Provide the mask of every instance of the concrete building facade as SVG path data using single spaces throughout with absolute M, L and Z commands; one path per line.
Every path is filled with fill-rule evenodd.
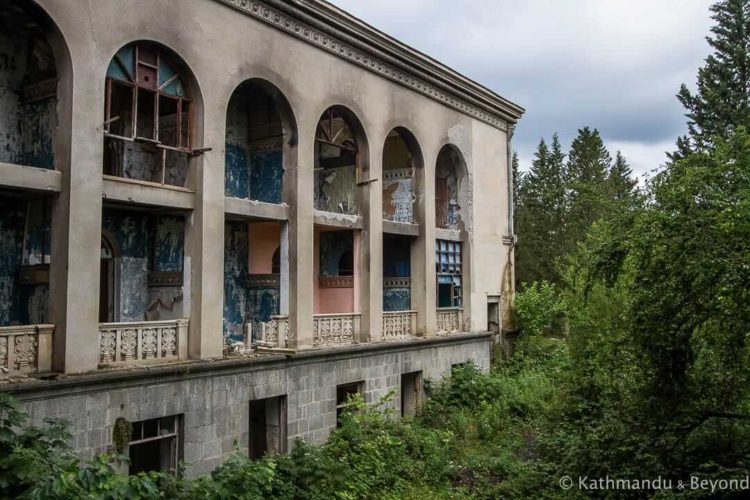
M 207 472 L 238 446 L 252 454 L 289 449 L 297 437 L 321 443 L 336 424 L 337 409 L 347 394 L 357 390 L 373 401 L 393 388 L 398 396 L 390 403 L 409 414 L 418 402 L 422 380 L 439 376 L 466 360 L 488 368 L 492 333 L 500 331 L 502 305 L 512 293 L 513 234 L 509 158 L 511 136 L 524 109 L 323 1 L 310 0 L 12 1 L 0 10 L 0 364 L 7 388 L 22 400 L 36 422 L 50 415 L 70 419 L 77 449 L 86 455 L 126 445 L 133 471 L 169 467 L 184 458 L 191 474 Z M 125 445 L 114 438 L 124 425 L 132 435 Z

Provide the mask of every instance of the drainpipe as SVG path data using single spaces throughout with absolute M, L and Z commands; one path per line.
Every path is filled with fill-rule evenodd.
M 507 160 L 508 178 L 508 236 L 510 239 L 510 244 L 512 247 L 515 243 L 514 220 L 514 211 L 513 188 L 514 180 L 512 166 L 512 158 L 513 154 L 512 147 L 512 139 L 515 129 L 515 125 L 509 125 L 506 137 Z

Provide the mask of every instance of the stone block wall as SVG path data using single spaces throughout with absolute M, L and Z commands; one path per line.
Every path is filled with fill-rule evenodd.
M 484 371 L 490 368 L 490 334 L 465 335 L 400 343 L 357 346 L 349 349 L 311 351 L 288 359 L 274 357 L 266 360 L 233 360 L 196 365 L 155 368 L 148 372 L 103 374 L 68 378 L 62 382 L 50 382 L 16 387 L 16 392 L 36 425 L 42 425 L 45 417 L 58 417 L 68 420 L 73 434 L 73 445 L 85 459 L 111 448 L 114 421 L 120 416 L 132 421 L 182 414 L 184 423 L 183 442 L 187 474 L 192 477 L 208 473 L 219 465 L 238 448 L 246 454 L 248 449 L 249 401 L 287 395 L 287 449 L 291 449 L 297 438 L 316 444 L 322 444 L 336 425 L 336 385 L 364 381 L 365 400 L 372 403 L 395 389 L 395 396 L 388 404 L 399 409 L 401 374 L 422 371 L 424 380 L 438 380 L 456 364 L 472 361 Z

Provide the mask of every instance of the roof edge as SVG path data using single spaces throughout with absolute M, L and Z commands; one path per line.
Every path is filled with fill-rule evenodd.
M 516 123 L 526 110 L 514 103 L 430 57 L 403 43 L 323 0 L 214 0 L 237 10 L 358 65 L 471 116 L 503 130 Z

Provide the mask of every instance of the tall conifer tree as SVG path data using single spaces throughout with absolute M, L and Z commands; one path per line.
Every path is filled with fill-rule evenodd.
M 703 67 L 699 69 L 697 80 L 697 92 L 694 94 L 683 84 L 677 96 L 687 111 L 689 133 L 687 137 L 680 138 L 677 143 L 678 151 L 672 155 L 673 159 L 684 157 L 691 150 L 704 150 L 712 146 L 715 137 L 726 138 L 740 126 L 750 127 L 750 0 L 723 0 L 711 6 L 712 18 L 715 22 L 707 39 L 714 52 L 708 56 Z

